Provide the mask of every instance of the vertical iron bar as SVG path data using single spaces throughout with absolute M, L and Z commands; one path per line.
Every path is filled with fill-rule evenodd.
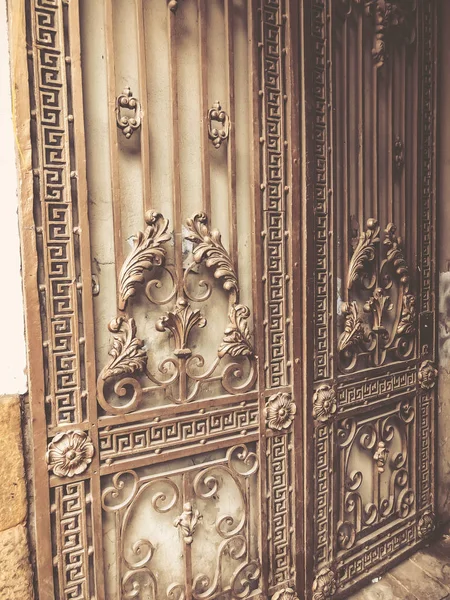
M 172 125 L 172 165 L 173 175 L 174 241 L 174 254 L 176 279 L 179 296 L 182 294 L 183 282 L 182 248 L 181 197 L 180 172 L 179 137 L 178 106 L 177 54 L 176 41 L 176 7 L 172 10 L 169 2 L 168 13 L 169 64 L 170 76 L 170 90 Z
M 97 600 L 105 600 L 104 581 L 104 566 L 102 524 L 102 507 L 98 500 L 101 496 L 100 466 L 97 412 L 98 408 L 96 391 L 95 343 L 93 306 L 92 295 L 91 252 L 88 204 L 88 191 L 86 173 L 86 142 L 83 127 L 76 127 L 73 137 L 76 164 L 78 213 L 80 232 L 80 267 L 83 285 L 81 289 L 83 324 L 83 334 L 85 338 L 89 335 L 92 343 L 84 343 L 86 377 L 85 381 L 86 417 L 90 424 L 89 434 L 93 442 L 95 449 L 92 465 L 92 474 L 89 493 L 91 497 L 85 511 L 91 510 L 92 518 L 92 541 L 94 553 L 94 574 L 95 596 Z M 71 52 L 71 67 L 74 125 L 84 123 L 83 98 L 82 90 L 81 47 L 79 3 L 69 3 L 69 33 Z
M 358 126 L 358 192 L 359 214 L 359 222 L 361 227 L 364 227 L 364 219 L 373 215 L 365 215 L 364 186 L 364 129 L 365 107 L 365 100 L 364 89 L 365 77 L 364 62 L 365 58 L 364 49 L 364 14 L 358 14 L 358 63 L 359 83 L 358 92 L 359 96 L 358 101 L 358 115 L 359 119 Z
M 207 43 L 206 4 L 205 0 L 198 0 L 199 53 L 200 88 L 201 114 L 201 157 L 202 179 L 202 203 L 203 211 L 211 218 L 211 197 L 210 174 L 209 148 L 208 139 L 208 73 L 207 48 Z
M 378 193 L 378 67 L 374 64 L 372 68 L 373 70 L 373 84 L 372 88 L 373 106 L 373 144 L 372 167 L 372 181 L 373 185 L 372 198 L 372 217 L 379 220 L 381 216 L 380 209 L 380 201 Z
M 236 202 L 236 148 L 235 121 L 235 100 L 234 77 L 234 54 L 233 25 L 232 21 L 233 15 L 233 11 L 230 5 L 231 0 L 224 0 L 225 14 L 225 36 L 227 48 L 226 49 L 226 72 L 228 96 L 229 108 L 230 130 L 227 149 L 228 184 L 229 228 L 229 245 L 230 255 L 236 272 L 238 272 L 238 242 L 237 225 Z
M 386 201 L 387 205 L 386 216 L 386 223 L 382 226 L 385 227 L 389 223 L 394 221 L 394 205 L 393 194 L 394 190 L 393 173 L 393 148 L 394 142 L 393 133 L 394 119 L 395 113 L 393 109 L 394 93 L 393 94 L 394 80 L 394 68 L 393 64 L 394 56 L 391 56 L 384 67 L 388 69 L 387 86 L 387 118 L 388 132 L 387 141 L 388 147 L 387 156 L 388 184 L 388 191 Z
M 116 280 L 118 282 L 121 267 L 124 261 L 124 252 L 122 239 L 121 214 L 120 176 L 119 171 L 119 158 L 116 119 L 116 85 L 115 76 L 114 53 L 113 24 L 113 0 L 105 0 L 105 25 L 106 47 L 106 63 L 107 73 L 109 132 L 111 186 L 113 213 L 114 247 Z
M 406 204 L 407 200 L 406 195 L 406 180 L 407 164 L 405 159 L 406 145 L 407 117 L 407 111 L 406 106 L 407 96 L 406 69 L 407 69 L 406 52 L 406 47 L 403 45 L 401 53 L 401 82 L 399 98 L 400 105 L 400 140 L 403 145 L 403 164 L 400 177 L 400 221 L 398 224 L 401 236 L 404 241 L 406 249 L 405 237 L 407 229 L 406 218 Z M 407 253 L 408 264 L 411 259 L 411 254 Z
M 149 117 L 148 101 L 147 78 L 146 54 L 145 41 L 145 29 L 143 5 L 143 0 L 136 0 L 136 8 L 138 59 L 139 93 L 139 98 L 142 110 L 141 121 L 140 141 L 141 145 L 141 155 L 143 194 L 143 207 L 144 213 L 152 207 L 151 186 L 150 152 Z
M 350 256 L 350 242 L 349 235 L 350 213 L 349 174 L 349 122 L 348 115 L 349 109 L 348 105 L 349 89 L 348 64 L 348 20 L 350 16 L 346 15 L 343 27 L 343 40 L 342 44 L 343 50 L 342 56 L 343 66 L 343 80 L 342 84 L 343 94 L 343 143 L 344 147 L 343 192 L 342 204 L 343 208 L 343 236 L 342 240 L 344 273 L 342 286 L 345 288 L 345 293 L 347 301 L 349 300 L 347 284 L 348 271 Z M 362 222 L 359 227 L 363 227 Z

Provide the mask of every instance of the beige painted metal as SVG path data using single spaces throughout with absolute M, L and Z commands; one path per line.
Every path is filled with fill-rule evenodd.
M 22 170 L 29 188 L 22 201 L 31 392 L 37 505 L 37 562 L 40 600 L 71 598 L 180 600 L 247 597 L 292 600 L 301 595 L 317 600 L 343 596 L 390 563 L 389 547 L 402 557 L 434 529 L 434 283 L 435 3 L 340 0 L 169 0 L 28 0 L 16 27 L 26 27 L 31 104 L 24 93 L 20 113 L 31 122 L 32 152 Z

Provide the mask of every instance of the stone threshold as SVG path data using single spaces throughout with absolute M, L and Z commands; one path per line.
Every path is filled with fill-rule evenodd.
M 379 580 L 375 581 L 347 599 L 350 600 L 450 600 L 450 535 L 446 534 L 440 540 L 421 550 L 382 576 Z

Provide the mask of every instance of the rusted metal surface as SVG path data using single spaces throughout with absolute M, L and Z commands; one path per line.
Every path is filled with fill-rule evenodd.
M 435 310 L 435 4 L 352 0 L 195 0 L 152 2 L 25 0 L 31 105 L 21 107 L 23 117 L 31 116 L 33 187 L 24 192 L 22 215 L 30 355 L 30 383 L 34 439 L 38 586 L 41 600 L 145 598 L 194 599 L 266 597 L 287 600 L 341 597 L 429 536 L 434 526 Z M 94 104 L 90 61 L 97 61 L 83 28 L 95 27 L 94 9 L 104 49 Z M 91 148 L 102 141 L 108 151 L 98 174 L 89 170 L 90 161 L 99 164 Z M 99 247 L 110 247 L 109 260 L 98 260 Z M 154 80 L 152 66 L 161 70 L 160 82 Z M 99 194 L 97 177 L 107 182 Z

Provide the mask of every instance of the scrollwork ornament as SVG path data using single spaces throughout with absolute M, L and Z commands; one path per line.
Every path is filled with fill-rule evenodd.
M 184 542 L 188 545 L 192 544 L 194 532 L 198 523 L 202 518 L 198 510 L 193 508 L 191 503 L 188 502 L 183 505 L 183 511 L 174 521 L 174 527 L 179 527 L 182 533 Z
M 294 589 L 288 587 L 283 589 L 279 590 L 273 595 L 271 600 L 299 600 L 299 598 L 297 594 Z
M 418 534 L 420 538 L 424 538 L 428 536 L 435 530 L 436 525 L 436 521 L 435 514 L 430 510 L 428 510 L 423 513 L 418 522 Z
M 328 568 L 324 566 L 318 573 L 313 583 L 312 589 L 313 593 L 313 600 L 326 600 L 334 595 L 336 591 L 336 580 L 334 572 Z
M 49 471 L 52 471 L 55 476 L 60 477 L 73 477 L 81 474 L 85 472 L 92 460 L 94 453 L 94 447 L 92 441 L 85 431 L 78 430 L 71 430 L 58 433 L 49 444 L 46 456 Z
M 326 384 L 323 384 L 316 389 L 313 396 L 313 418 L 324 423 L 328 422 L 336 412 L 337 408 L 336 399 L 336 394 L 335 389 Z
M 285 393 L 278 393 L 270 397 L 267 402 L 264 409 L 264 413 L 266 420 L 267 427 L 276 431 L 281 431 L 290 427 L 296 413 L 296 406 L 292 399 L 291 394 Z
M 208 112 L 208 136 L 215 148 L 218 150 L 224 141 L 228 140 L 230 132 L 230 122 L 228 114 L 223 110 L 219 101 L 216 101 Z M 218 123 L 220 126 L 214 124 Z
M 418 381 L 422 389 L 429 390 L 435 387 L 437 378 L 438 372 L 431 361 L 427 360 L 420 365 L 418 376 Z
M 138 99 L 133 96 L 130 87 L 125 87 L 122 93 L 117 97 L 116 104 L 116 115 L 117 125 L 127 139 L 131 138 L 133 133 L 141 127 L 141 108 Z M 120 110 L 124 108 L 135 112 L 134 117 L 123 115 Z

